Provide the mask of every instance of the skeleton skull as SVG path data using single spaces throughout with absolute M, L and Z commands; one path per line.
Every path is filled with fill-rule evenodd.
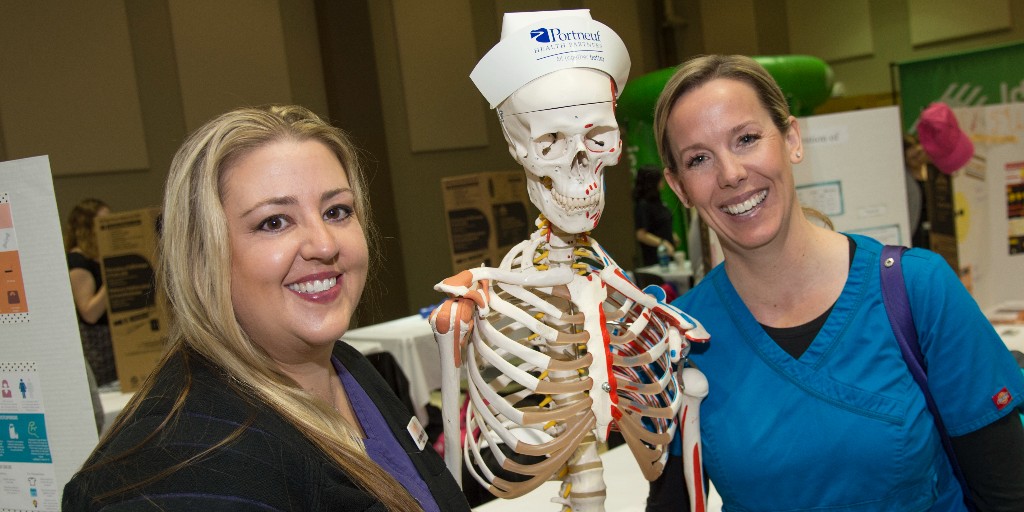
M 603 172 L 605 166 L 616 165 L 621 154 L 621 141 L 614 111 L 614 82 L 604 72 L 588 68 L 569 68 L 547 74 L 524 85 L 498 106 L 498 112 L 511 155 L 527 170 L 529 198 L 556 228 L 571 234 L 586 232 L 596 227 L 605 203 Z

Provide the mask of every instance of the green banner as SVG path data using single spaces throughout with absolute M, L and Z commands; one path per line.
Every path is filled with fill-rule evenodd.
M 1005 45 L 938 57 L 897 63 L 903 130 L 908 133 L 914 131 L 920 114 L 932 102 L 944 102 L 953 108 L 1017 102 L 1024 102 L 1024 41 Z

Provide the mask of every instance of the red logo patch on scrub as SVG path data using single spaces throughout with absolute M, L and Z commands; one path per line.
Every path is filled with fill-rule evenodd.
M 998 410 L 1002 410 L 1011 402 L 1013 398 L 1009 392 L 1004 386 L 997 394 L 992 397 L 992 400 Z

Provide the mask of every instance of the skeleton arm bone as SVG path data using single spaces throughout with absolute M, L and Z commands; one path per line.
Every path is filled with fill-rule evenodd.
M 440 353 L 442 385 L 442 411 L 445 448 L 445 463 L 452 475 L 461 486 L 461 432 L 459 421 L 460 370 L 462 365 L 462 351 L 468 342 L 473 329 L 473 316 L 477 309 L 488 310 L 488 281 L 477 282 L 469 271 L 465 271 L 440 283 L 434 288 L 449 294 L 452 298 L 445 301 L 432 312 L 429 319 Z
M 442 394 L 441 405 L 445 448 L 444 455 L 446 465 L 461 487 L 461 446 L 459 416 L 460 371 L 462 364 L 462 349 L 466 344 L 473 328 L 472 316 L 476 306 L 470 299 L 447 299 L 431 313 L 429 318 L 440 353 Z
M 691 367 L 684 367 L 679 370 L 679 379 L 683 387 L 683 405 L 680 415 L 680 421 L 679 425 L 682 444 L 683 472 L 690 499 L 690 510 L 696 512 L 704 512 L 707 508 L 707 494 L 704 487 L 702 450 L 700 438 L 700 422 L 699 409 L 700 403 L 707 395 L 709 391 L 709 385 L 707 379 L 698 369 Z

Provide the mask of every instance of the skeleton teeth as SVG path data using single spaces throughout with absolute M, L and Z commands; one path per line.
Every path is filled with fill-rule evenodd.
M 589 196 L 581 198 L 575 197 L 570 197 L 560 194 L 555 190 L 551 190 L 552 197 L 560 208 L 570 213 L 574 213 L 583 210 L 589 209 L 598 205 L 600 201 L 600 194 L 593 194 Z
M 326 279 L 292 284 L 287 286 L 291 290 L 300 293 L 318 293 L 329 289 L 335 286 L 337 282 L 337 277 Z
M 721 210 L 732 215 L 739 215 L 748 212 L 763 201 L 767 195 L 767 191 L 762 191 L 762 192 L 749 199 L 748 200 L 738 204 L 725 206 L 721 208 Z

